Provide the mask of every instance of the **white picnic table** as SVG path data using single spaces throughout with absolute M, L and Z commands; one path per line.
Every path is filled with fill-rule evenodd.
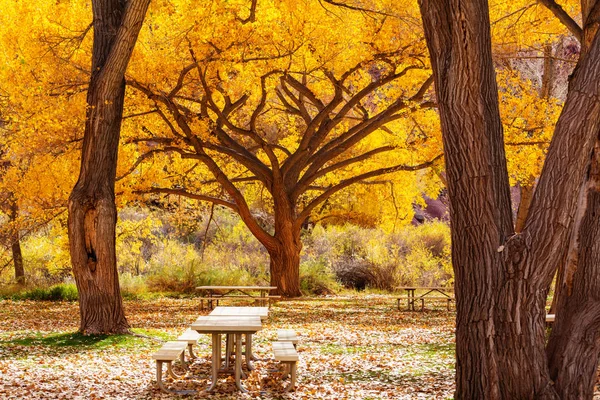
M 269 307 L 254 307 L 250 306 L 248 307 L 216 306 L 210 314 L 212 316 L 259 316 L 262 322 L 268 318 L 269 311 Z M 246 335 L 246 352 L 248 360 L 259 360 L 254 355 L 252 351 L 252 335 Z M 226 367 L 228 366 L 228 362 L 231 351 L 230 345 L 234 344 L 230 342 L 228 336 L 226 351 Z M 253 368 L 251 363 L 248 368 Z
M 246 307 L 244 306 L 240 307 L 228 306 L 216 306 L 209 315 L 224 316 L 259 316 L 261 319 L 263 321 L 267 319 L 269 314 L 269 307 L 256 307 L 250 306 Z
M 250 337 L 262 328 L 261 320 L 259 316 L 226 316 L 211 315 L 207 316 L 200 316 L 195 322 L 191 324 L 190 328 L 202 334 L 212 334 L 212 381 L 207 391 L 210 392 L 216 387 L 221 360 L 221 334 L 234 335 L 236 345 L 234 371 L 236 385 L 241 392 L 248 392 L 241 383 L 242 367 L 242 335 L 244 334 Z M 247 340 L 246 347 L 246 354 L 250 355 L 251 340 Z M 252 369 L 250 358 L 246 356 L 246 361 L 248 368 Z
M 244 297 L 258 300 L 262 306 L 269 305 L 269 292 L 278 288 L 274 286 L 200 286 L 195 289 L 206 292 L 206 298 L 208 302 L 209 308 L 213 309 L 213 302 L 217 300 L 217 306 L 219 299 L 227 298 Z M 203 308 L 203 298 L 201 302 Z

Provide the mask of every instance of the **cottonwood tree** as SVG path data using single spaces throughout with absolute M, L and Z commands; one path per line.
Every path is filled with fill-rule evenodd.
M 457 299 L 457 358 L 456 397 L 461 399 L 498 398 L 578 398 L 590 396 L 581 386 L 565 384 L 574 382 L 569 372 L 574 366 L 587 364 L 587 360 L 570 358 L 558 368 L 551 355 L 549 369 L 545 346 L 545 311 L 546 297 L 558 263 L 564 259 L 580 192 L 600 126 L 600 43 L 595 32 L 589 32 L 587 52 L 580 59 L 570 82 L 569 91 L 553 137 L 523 230 L 516 235 L 513 228 L 502 128 L 500 121 L 497 89 L 492 60 L 488 4 L 486 0 L 472 1 L 449 0 L 439 1 L 421 0 L 420 5 L 434 76 L 443 136 L 452 225 L 452 253 Z M 596 344 L 596 332 L 571 323 L 569 336 L 578 339 L 570 343 L 573 351 L 582 341 Z M 593 307 L 585 307 L 586 321 L 592 322 L 598 314 Z M 584 13 L 584 28 L 595 24 L 594 13 Z M 587 345 L 587 352 L 574 351 L 574 355 L 589 354 L 591 359 L 598 358 Z M 580 270 L 589 274 L 594 268 Z M 563 342 L 561 352 L 564 357 L 565 346 Z
M 74 275 L 78 290 L 81 321 L 80 330 L 86 334 L 127 332 L 129 327 L 124 313 L 119 285 L 115 249 L 115 229 L 117 216 L 114 191 L 120 130 L 125 93 L 125 72 L 145 16 L 150 0 L 130 0 L 126 2 L 114 0 L 94 0 L 92 4 L 94 32 L 91 75 L 87 96 L 87 110 L 80 171 L 78 180 L 69 198 L 69 216 L 68 221 L 70 249 Z
M 249 96 L 232 99 L 225 93 L 219 101 L 205 78 L 206 71 L 193 63 L 182 75 L 182 82 L 187 70 L 198 70 L 204 96 L 198 99 L 197 113 L 177 100 L 178 86 L 168 94 L 154 92 L 150 87 L 134 82 L 130 84 L 160 105 L 160 112 L 171 130 L 169 137 L 150 137 L 142 139 L 157 145 L 143 157 L 159 152 L 172 152 L 184 159 L 200 162 L 212 173 L 213 179 L 223 190 L 223 197 L 212 196 L 181 187 L 150 187 L 147 192 L 181 195 L 227 207 L 237 212 L 254 236 L 265 246 L 270 256 L 271 283 L 285 296 L 300 296 L 299 277 L 299 264 L 302 245 L 300 238 L 301 229 L 313 210 L 337 192 L 355 183 L 399 171 L 416 171 L 433 166 L 439 156 L 411 164 L 405 163 L 375 168 L 366 163 L 385 153 L 391 153 L 399 147 L 390 137 L 373 145 L 365 139 L 392 122 L 405 117 L 412 109 L 430 106 L 424 96 L 431 81 L 426 79 L 411 95 L 398 97 L 382 110 L 369 110 L 364 104 L 388 83 L 409 73 L 411 67 L 399 68 L 392 64 L 379 78 L 360 88 L 351 89 L 352 69 L 338 78 L 326 71 L 318 78 L 329 80 L 329 92 L 320 96 L 301 77 L 275 71 L 263 76 L 260 100 L 245 110 Z M 272 199 L 273 227 L 264 227 L 251 211 L 240 183 L 258 182 Z M 273 123 L 271 113 L 296 117 L 293 126 L 299 131 L 297 144 L 285 148 L 283 140 L 293 134 L 282 124 Z M 209 132 L 198 131 L 193 126 L 200 121 L 205 121 Z M 237 175 L 227 174 L 228 164 L 238 164 Z M 267 79 L 277 79 L 279 83 L 268 91 Z M 337 173 L 343 179 L 335 179 Z
M 178 40 L 179 48 L 187 47 L 188 63 L 179 67 L 179 73 L 159 82 L 137 78 L 142 72 L 132 71 L 128 84 L 150 100 L 150 104 L 130 112 L 143 115 L 135 122 L 143 132 L 129 141 L 137 145 L 138 159 L 129 170 L 142 181 L 151 176 L 155 184 L 137 185 L 137 191 L 186 196 L 233 209 L 270 254 L 270 282 L 285 296 L 300 296 L 299 273 L 302 227 L 312 213 L 327 200 L 349 186 L 401 171 L 416 171 L 436 165 L 440 154 L 439 142 L 417 129 L 406 129 L 416 118 L 425 122 L 432 117 L 424 111 L 433 105 L 427 96 L 432 79 L 423 70 L 424 44 L 414 24 L 396 18 L 358 16 L 345 26 L 339 27 L 340 15 L 324 11 L 315 1 L 304 4 L 290 2 L 277 6 L 258 3 L 255 25 L 247 26 L 236 20 L 214 22 L 215 29 L 226 27 L 233 31 L 224 39 L 220 36 L 198 39 L 194 30 L 186 28 L 186 41 Z M 253 203 L 260 203 L 271 215 L 271 221 L 260 219 L 252 210 Z M 340 40 L 332 41 L 323 36 L 334 27 L 339 29 Z M 273 14 L 285 20 L 277 25 L 262 25 L 257 22 L 273 19 Z

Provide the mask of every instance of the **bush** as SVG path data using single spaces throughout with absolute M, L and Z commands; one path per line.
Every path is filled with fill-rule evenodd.
M 144 277 L 139 275 L 133 275 L 130 273 L 123 273 L 119 275 L 120 288 L 122 296 L 127 299 L 138 299 L 146 297 L 148 290 Z
M 361 290 L 369 288 L 389 291 L 403 285 L 435 286 L 447 284 L 453 279 L 450 258 L 450 231 L 448 225 L 442 222 L 435 221 L 418 226 L 405 226 L 397 233 L 389 233 L 377 228 L 363 228 L 350 225 L 342 226 L 316 227 L 304 237 L 305 249 L 303 256 L 304 263 L 316 259 L 326 260 L 339 282 L 346 287 Z
M 74 283 L 63 283 L 47 288 L 33 288 L 19 293 L 15 293 L 11 296 L 13 300 L 26 300 L 49 301 L 78 301 L 78 294 L 76 286 Z
M 314 260 L 312 261 L 305 262 L 300 265 L 300 289 L 304 295 L 324 295 L 333 294 L 339 291 L 340 287 L 333 273 L 323 260 Z

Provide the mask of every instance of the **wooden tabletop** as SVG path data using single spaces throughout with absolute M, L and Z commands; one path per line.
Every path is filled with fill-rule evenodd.
M 190 328 L 200 333 L 230 333 L 253 332 L 261 330 L 262 328 L 261 320 L 259 316 L 222 316 L 210 315 L 208 316 L 199 316 L 195 322 L 191 324 Z
M 267 320 L 269 312 L 269 307 L 236 307 L 230 306 L 226 307 L 222 306 L 218 306 L 209 314 L 212 316 L 258 316 L 262 320 Z
M 424 287 L 414 286 L 411 286 L 407 287 L 397 287 L 394 289 L 401 290 L 441 290 L 452 291 L 455 289 L 452 287 Z
M 273 290 L 277 289 L 277 287 L 271 286 L 198 286 L 200 287 L 196 287 L 196 289 L 201 290 Z

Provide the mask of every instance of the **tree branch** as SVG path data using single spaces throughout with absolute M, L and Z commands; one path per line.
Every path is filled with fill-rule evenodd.
M 558 19 L 577 39 L 581 44 L 583 36 L 583 30 L 573 18 L 558 4 L 553 0 L 536 0 L 554 14 Z
M 443 156 L 442 153 L 431 160 L 421 164 L 411 166 L 405 165 L 398 165 L 390 167 L 382 168 L 361 174 L 344 180 L 328 188 L 325 192 L 318 196 L 309 203 L 299 215 L 295 223 L 295 224 L 299 225 L 310 216 L 311 211 L 318 205 L 330 197 L 335 193 L 353 184 L 366 179 L 399 171 L 415 171 L 431 167 L 435 162 Z
M 134 191 L 134 193 L 139 194 L 148 194 L 152 193 L 157 194 L 167 194 L 178 195 L 201 201 L 206 201 L 227 207 L 237 212 L 239 212 L 238 208 L 236 204 L 227 200 L 210 196 L 200 194 L 192 193 L 182 189 L 162 188 L 149 188 L 151 189 L 144 190 Z

